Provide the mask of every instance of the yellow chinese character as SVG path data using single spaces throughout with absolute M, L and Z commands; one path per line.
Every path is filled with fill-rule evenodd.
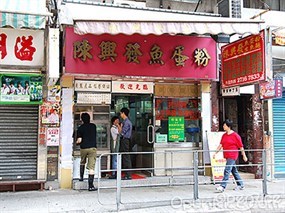
M 202 66 L 200 65 L 207 66 L 209 62 L 209 61 L 211 58 L 208 53 L 206 49 L 206 48 L 201 49 L 197 48 L 194 53 L 195 63 L 197 63 L 198 66 Z
M 188 56 L 182 55 L 182 50 L 183 52 L 184 48 L 183 46 L 177 46 L 175 49 L 174 53 L 172 57 L 172 59 L 174 59 L 176 63 L 176 66 L 183 66 L 185 65 L 185 61 L 189 59 L 189 57 Z
M 140 45 L 137 43 L 133 44 L 127 44 L 126 51 L 127 52 L 123 55 L 127 57 L 127 62 L 129 63 L 133 62 L 138 64 L 141 62 L 138 60 L 138 56 L 142 56 L 142 54 L 140 50 L 139 51 Z
M 239 45 L 238 43 L 237 54 L 242 54 L 244 52 L 243 47 L 244 49 L 243 43 L 240 43 Z
M 92 59 L 92 55 L 89 52 L 90 49 L 92 49 L 92 47 L 87 40 L 86 40 L 81 41 L 83 42 L 79 41 L 74 42 L 73 47 L 73 58 L 79 58 L 83 61 L 86 61 L 87 58 Z
M 163 54 L 163 53 L 160 48 L 159 46 L 155 45 L 151 48 L 150 57 L 151 55 L 151 60 L 148 62 L 151 64 L 159 64 L 163 65 L 164 63 L 165 62 L 161 59 Z
M 101 55 L 97 56 L 103 61 L 109 59 L 113 62 L 116 60 L 117 54 L 115 52 L 116 46 L 117 46 L 115 42 L 106 41 L 108 42 L 106 42 L 104 41 L 99 45 L 101 49 Z

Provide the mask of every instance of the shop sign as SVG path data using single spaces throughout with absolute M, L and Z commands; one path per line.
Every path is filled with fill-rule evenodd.
M 112 81 L 112 93 L 124 93 L 143 94 L 152 94 L 153 92 L 153 83 L 151 82 L 137 82 L 119 81 Z
M 242 85 L 255 83 L 265 79 L 265 63 L 264 42 L 265 44 L 264 35 L 264 30 L 260 34 L 256 35 L 252 35 L 222 47 L 222 88 Z
M 259 84 L 260 98 L 261 99 L 269 99 L 278 98 L 282 98 L 283 82 L 282 78 L 277 78 L 279 79 L 274 79 L 270 81 L 266 82 L 262 82 Z
M 77 97 L 76 102 L 82 104 L 111 104 L 111 93 L 99 93 L 81 92 L 77 92 Z
M 66 30 L 66 66 L 65 73 L 113 75 L 134 76 L 169 77 L 182 78 L 205 79 L 217 79 L 216 64 L 216 43 L 211 37 L 182 36 L 164 35 L 139 35 L 141 34 L 127 35 L 122 34 L 114 35 L 107 34 L 97 35 L 88 34 L 82 35 L 75 34 L 73 28 L 69 27 Z
M 220 89 L 222 90 L 222 96 L 239 96 L 240 94 L 240 87 L 238 86 L 235 87 L 225 88 Z
M 26 66 L 44 66 L 44 30 L 20 30 L 14 29 L 0 28 L 0 61 L 1 65 Z
M 111 92 L 111 82 L 107 81 L 89 81 L 79 80 L 75 80 L 74 89 L 76 91 L 96 92 Z
M 59 146 L 60 135 L 59 134 L 60 130 L 59 132 L 59 128 L 49 128 L 51 127 L 47 128 L 46 136 L 47 140 L 47 146 Z
M 41 104 L 42 102 L 43 90 L 42 76 L 40 75 L 24 74 L 0 74 L 1 93 L 0 94 L 0 104 Z
M 168 135 L 169 141 L 176 141 L 174 142 L 184 141 L 185 135 L 185 126 L 184 117 L 169 117 L 168 120 Z

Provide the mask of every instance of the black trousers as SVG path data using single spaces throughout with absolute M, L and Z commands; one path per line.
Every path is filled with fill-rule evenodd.
M 122 157 L 122 168 L 125 169 L 131 169 L 132 167 L 131 158 L 129 154 L 123 154 Z M 123 137 L 120 141 L 120 152 L 130 152 L 129 148 L 130 146 L 130 139 L 124 138 Z M 126 176 L 131 177 L 131 172 L 129 171 L 125 171 L 126 175 Z

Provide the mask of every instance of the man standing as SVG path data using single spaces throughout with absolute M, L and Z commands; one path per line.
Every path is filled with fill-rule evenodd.
M 223 123 L 223 128 L 226 133 L 224 133 L 221 139 L 221 141 L 213 157 L 214 158 L 217 153 L 223 148 L 224 152 L 224 157 L 226 160 L 226 165 L 224 171 L 224 176 L 221 185 L 215 189 L 219 192 L 223 192 L 226 188 L 228 179 L 229 179 L 230 173 L 232 173 L 236 181 L 237 185 L 238 186 L 234 189 L 237 190 L 242 190 L 244 189 L 244 185 L 242 180 L 238 172 L 236 165 L 236 161 L 238 157 L 239 152 L 238 150 L 239 148 L 242 154 L 243 158 L 243 159 L 246 163 L 248 160 L 244 150 L 241 138 L 237 133 L 232 130 L 233 122 L 227 119 Z
M 96 145 L 96 125 L 92 123 L 90 123 L 90 115 L 87 113 L 82 113 L 81 115 L 81 119 L 84 123 L 78 128 L 77 135 L 77 139 L 76 144 L 80 144 L 80 153 L 81 157 L 80 168 L 80 177 L 79 181 L 83 181 L 83 177 L 85 168 L 86 161 L 87 159 L 87 169 L 89 170 L 88 183 L 88 189 L 89 191 L 93 191 L 98 190 L 94 187 L 93 183 L 94 179 L 94 174 L 96 159 L 96 150 L 97 152 Z
M 113 118 L 112 116 L 111 123 L 112 123 L 111 130 L 111 150 L 112 153 L 118 153 L 119 151 L 119 145 L 120 139 L 119 135 L 121 131 L 121 127 L 119 124 L 119 118 L 118 116 L 114 116 Z M 112 170 L 116 170 L 117 168 L 117 155 L 113 154 L 115 155 L 112 155 Z M 116 179 L 116 171 L 112 171 L 112 175 L 108 178 L 111 179 Z
M 123 152 L 128 152 L 130 151 L 129 147 L 130 147 L 131 138 L 132 134 L 132 124 L 128 117 L 129 113 L 129 110 L 126 108 L 122 108 L 120 112 L 120 115 L 123 120 L 121 134 L 120 151 Z M 122 156 L 122 160 L 123 168 L 126 169 L 131 169 L 131 159 L 129 154 L 123 154 Z M 124 180 L 131 180 L 131 172 L 126 170 Z

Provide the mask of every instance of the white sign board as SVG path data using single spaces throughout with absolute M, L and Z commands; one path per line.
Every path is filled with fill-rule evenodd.
M 79 80 L 75 80 L 74 90 L 77 91 L 94 92 L 111 92 L 111 82 L 107 81 L 91 81 Z
M 120 81 L 112 81 L 112 93 L 122 93 L 141 94 L 152 94 L 153 92 L 153 86 L 154 86 L 152 82 L 138 82 Z
M 109 93 L 88 93 L 78 92 L 77 95 L 77 103 L 86 104 L 111 104 L 111 94 Z
M 47 128 L 47 134 L 46 132 L 47 137 L 46 135 L 47 139 L 47 146 L 59 146 L 60 135 L 59 134 L 60 131 L 59 128 Z
M 44 66 L 44 30 L 22 30 L 14 29 L 0 28 L 0 63 L 1 65 L 36 66 Z
M 222 90 L 222 96 L 239 96 L 240 94 L 240 87 L 238 86 L 235 87 L 225 88 L 220 89 Z

